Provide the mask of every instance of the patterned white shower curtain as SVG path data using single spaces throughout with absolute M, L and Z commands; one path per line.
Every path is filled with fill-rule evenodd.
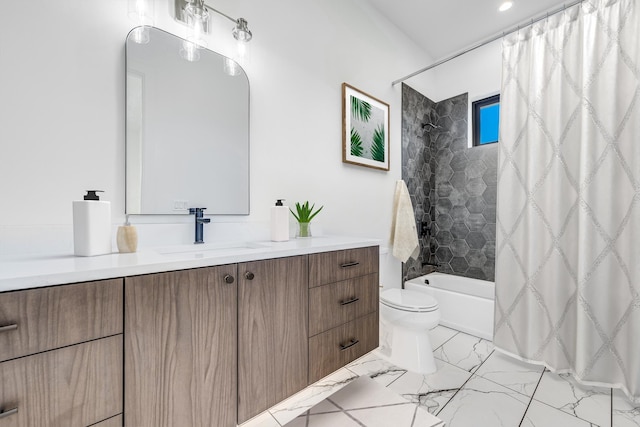
M 640 401 L 640 0 L 587 0 L 504 39 L 498 186 L 496 276 L 495 346 L 523 360 L 544 364 L 555 372 L 570 372 L 583 383 L 622 388 L 636 404 Z

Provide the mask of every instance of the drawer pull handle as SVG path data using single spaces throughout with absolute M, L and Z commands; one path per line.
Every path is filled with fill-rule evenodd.
M 250 272 L 246 272 L 245 274 L 245 278 L 248 280 L 253 280 L 255 276 L 254 273 Z
M 355 339 L 351 339 L 348 344 L 340 344 L 340 351 L 343 351 L 359 343 L 359 340 Z
M 347 268 L 356 266 L 360 264 L 359 262 L 355 261 L 354 262 L 350 262 L 342 264 L 341 263 L 341 268 Z
M 356 302 L 360 300 L 359 299 L 358 297 L 354 297 L 348 300 L 344 300 L 340 302 L 340 305 L 345 306 L 343 305 L 348 305 Z
M 14 324 L 12 324 L 4 326 L 0 326 L 0 333 L 3 332 L 7 332 L 12 330 L 16 330 L 18 328 L 18 324 L 16 323 Z
M 230 284 L 234 283 L 234 277 L 228 274 L 226 274 L 223 279 L 224 279 L 225 283 Z
M 0 412 L 0 419 L 16 414 L 18 412 L 18 408 L 16 406 L 15 408 L 2 412 Z

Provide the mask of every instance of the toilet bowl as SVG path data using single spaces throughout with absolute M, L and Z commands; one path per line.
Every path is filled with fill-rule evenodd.
M 428 331 L 438 325 L 440 318 L 440 311 L 437 301 L 431 296 L 419 292 L 403 289 L 387 289 L 380 294 L 380 308 L 382 339 L 383 347 L 380 352 L 395 365 L 413 372 L 425 374 L 435 372 L 436 368 Z

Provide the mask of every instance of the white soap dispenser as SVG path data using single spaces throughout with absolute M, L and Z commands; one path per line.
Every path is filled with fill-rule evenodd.
M 289 208 L 282 203 L 284 199 L 278 199 L 275 206 L 271 207 L 271 240 L 276 242 L 289 241 Z
M 93 256 L 97 255 L 110 254 L 112 250 L 111 217 L 110 201 L 100 201 L 97 193 L 103 191 L 99 190 L 88 190 L 83 200 L 77 201 L 73 201 L 73 222 L 74 244 L 74 254 L 77 256 Z

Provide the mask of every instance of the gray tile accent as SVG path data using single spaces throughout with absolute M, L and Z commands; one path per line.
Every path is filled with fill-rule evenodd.
M 468 95 L 464 94 L 436 103 L 403 83 L 402 93 L 402 176 L 408 186 L 415 212 L 416 220 L 428 222 L 432 231 L 430 236 L 421 238 L 421 252 L 418 260 L 409 260 L 403 267 L 403 277 L 412 278 L 432 271 L 432 267 L 421 265 L 425 261 L 442 263 L 438 271 L 493 281 L 495 268 L 495 241 L 497 169 L 497 144 L 467 148 L 468 125 L 467 121 Z

